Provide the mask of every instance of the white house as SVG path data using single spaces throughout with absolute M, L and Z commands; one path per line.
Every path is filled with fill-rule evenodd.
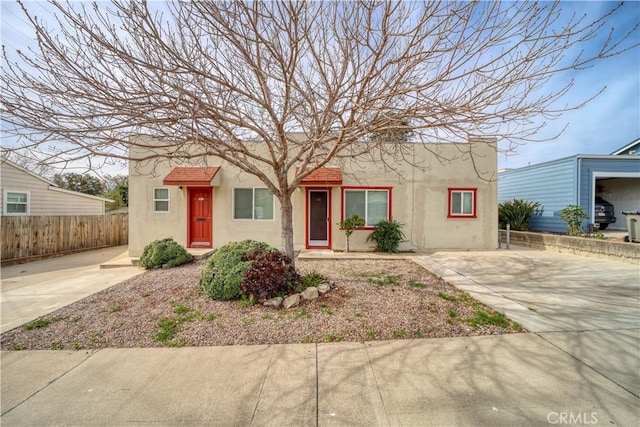
M 2 193 L 0 212 L 2 216 L 44 216 L 48 215 L 55 216 L 78 215 L 105 215 L 105 202 L 112 202 L 112 200 L 102 197 L 85 194 L 60 188 L 46 179 L 8 160 L 3 160 L 0 164 L 0 186 Z

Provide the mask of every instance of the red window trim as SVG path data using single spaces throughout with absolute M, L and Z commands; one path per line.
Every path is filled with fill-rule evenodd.
M 393 187 L 367 186 L 341 186 L 341 221 L 345 220 L 344 213 L 345 215 L 345 190 L 372 190 L 376 191 L 384 190 L 388 192 L 388 205 L 387 220 L 390 220 L 392 217 L 392 193 Z M 374 227 L 370 226 L 366 226 L 364 227 L 358 228 L 355 230 L 374 230 Z
M 447 218 L 459 219 L 468 218 L 477 218 L 477 188 L 448 188 L 448 213 Z M 452 192 L 473 192 L 473 210 L 472 214 L 454 214 L 451 212 L 452 206 Z

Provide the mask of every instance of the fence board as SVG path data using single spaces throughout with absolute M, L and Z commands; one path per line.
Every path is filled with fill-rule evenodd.
M 54 254 L 97 247 L 126 245 L 128 241 L 128 215 L 61 216 L 0 216 L 0 231 L 2 239 L 0 246 L 2 261 Z

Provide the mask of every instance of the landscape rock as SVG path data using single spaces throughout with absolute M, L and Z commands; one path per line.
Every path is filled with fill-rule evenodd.
M 294 294 L 285 298 L 283 304 L 284 308 L 286 309 L 297 306 L 300 302 L 301 296 L 300 294 Z
M 301 294 L 302 298 L 306 300 L 314 300 L 318 298 L 319 296 L 318 288 L 314 287 L 307 287 Z
M 263 304 L 265 306 L 279 307 L 282 303 L 283 302 L 283 298 L 281 297 L 275 297 L 265 301 Z
M 319 293 L 324 294 L 328 293 L 331 289 L 331 285 L 327 283 L 323 283 L 325 284 L 320 284 L 317 289 L 318 289 Z

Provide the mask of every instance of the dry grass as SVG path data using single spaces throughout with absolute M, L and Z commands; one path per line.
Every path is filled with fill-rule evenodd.
M 329 260 L 299 260 L 298 267 L 303 274 L 313 271 L 326 275 L 335 286 L 335 290 L 313 302 L 304 302 L 301 306 L 287 310 L 247 304 L 237 301 L 214 301 L 207 298 L 197 286 L 204 260 L 177 268 L 149 271 L 54 312 L 33 323 L 2 333 L 0 344 L 2 350 L 39 349 L 81 349 L 115 347 L 194 346 L 269 344 L 342 341 L 361 341 L 480 335 L 522 332 L 521 328 L 410 261 Z

